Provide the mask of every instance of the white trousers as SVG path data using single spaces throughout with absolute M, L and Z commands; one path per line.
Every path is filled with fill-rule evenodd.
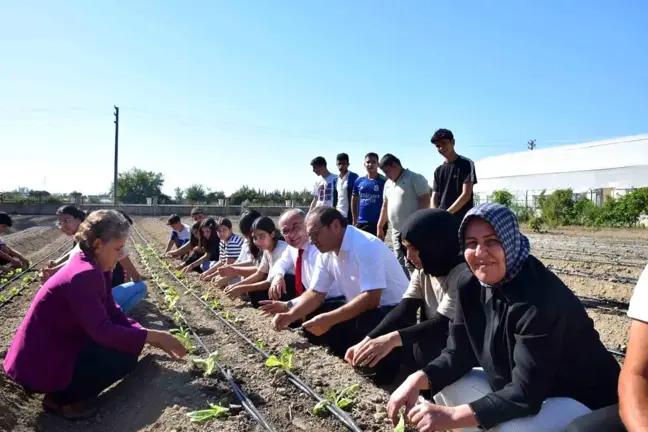
M 537 415 L 514 419 L 488 430 L 494 432 L 560 432 L 573 420 L 591 412 L 589 408 L 574 399 L 562 397 L 554 397 L 544 401 L 540 411 Z M 488 382 L 485 372 L 480 368 L 475 368 L 455 383 L 446 387 L 434 396 L 434 402 L 439 405 L 452 406 L 467 404 L 493 392 Z M 469 428 L 465 429 L 456 429 L 455 431 L 471 432 L 480 430 L 476 428 Z

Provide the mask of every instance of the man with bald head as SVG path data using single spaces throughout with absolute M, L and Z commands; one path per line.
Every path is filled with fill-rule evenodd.
M 294 292 L 297 298 L 305 291 L 310 288 L 312 276 L 319 251 L 310 242 L 307 235 L 305 221 L 306 214 L 301 209 L 289 209 L 280 217 L 279 228 L 288 246 L 280 258 L 274 265 L 271 272 L 274 276 L 269 291 L 270 301 L 260 301 L 261 309 L 268 314 L 286 312 L 296 304 L 296 300 L 284 302 L 278 301 L 281 297 Z M 294 288 L 290 286 L 294 284 Z
M 386 315 L 401 299 L 408 286 L 408 281 L 392 251 L 379 239 L 348 224 L 347 218 L 334 208 L 318 207 L 309 213 L 306 219 L 306 228 L 310 241 L 320 252 L 310 282 L 309 290 L 304 293 L 297 304 L 287 312 L 277 314 L 273 319 L 272 325 L 275 330 L 283 329 L 305 316 L 310 318 L 301 325 L 307 332 L 307 336 L 311 341 L 329 346 L 335 354 L 343 356 L 348 348 L 362 340 Z M 332 307 L 325 300 L 332 288 L 343 295 L 345 301 Z M 377 368 L 389 365 L 389 361 L 382 365 L 378 364 Z

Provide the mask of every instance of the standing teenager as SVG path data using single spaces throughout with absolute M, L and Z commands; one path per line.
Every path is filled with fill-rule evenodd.
M 473 187 L 477 182 L 474 161 L 457 154 L 455 150 L 455 140 L 452 132 L 447 129 L 438 129 L 430 140 L 444 158 L 444 162 L 435 169 L 431 207 L 444 209 L 453 214 L 461 221 L 469 210 L 473 207 Z
M 358 174 L 349 171 L 349 156 L 345 153 L 341 153 L 337 155 L 337 166 L 339 170 L 339 174 L 336 180 L 335 186 L 338 199 L 336 206 L 337 210 L 344 216 L 348 218 L 349 224 L 353 224 L 353 218 L 351 210 L 351 204 L 353 188 L 356 180 L 358 179 Z
M 377 153 L 366 153 L 364 160 L 364 165 L 368 175 L 358 178 L 355 182 L 353 186 L 351 206 L 352 218 L 352 224 L 361 230 L 372 234 L 376 236 L 378 232 L 377 228 L 383 202 L 383 196 L 386 179 L 378 173 L 378 167 L 379 159 Z M 383 227 L 383 231 L 386 231 L 386 227 Z
M 310 205 L 310 211 L 319 206 L 328 207 L 335 207 L 337 203 L 337 193 L 335 185 L 337 177 L 328 170 L 326 161 L 324 157 L 318 156 L 311 161 L 312 170 L 319 178 L 315 185 L 312 195 L 313 195 L 313 199 Z

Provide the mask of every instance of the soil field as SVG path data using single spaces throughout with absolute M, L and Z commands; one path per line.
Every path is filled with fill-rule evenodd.
M 40 395 L 30 396 L 0 373 L 0 431 L 202 431 L 264 431 L 246 411 L 236 407 L 240 404 L 228 382 L 221 375 L 205 378 L 193 369 L 189 360 L 175 361 L 158 351 L 146 348 L 137 369 L 127 378 L 102 394 L 100 398 L 101 409 L 96 417 L 88 421 L 68 422 L 42 413 Z M 164 218 L 142 218 L 135 221 L 143 240 L 134 232 L 128 244 L 133 262 L 149 276 L 159 276 L 158 282 L 180 292 L 179 306 L 190 327 L 194 330 L 208 351 L 219 350 L 224 366 L 232 370 L 234 378 L 267 422 L 277 431 L 348 431 L 336 417 L 319 418 L 310 413 L 316 401 L 298 390 L 283 374 L 266 367 L 262 356 L 220 321 L 196 298 L 184 292 L 187 286 L 201 296 L 206 287 L 193 274 L 179 283 L 156 258 L 140 257 L 141 246 L 147 242 L 159 253 L 170 236 Z M 530 234 L 532 253 L 553 269 L 577 295 L 625 303 L 629 302 L 634 284 L 648 261 L 648 236 L 646 230 L 609 230 L 603 231 L 561 230 L 545 234 Z M 392 431 L 386 417 L 385 407 L 389 395 L 359 375 L 347 364 L 318 347 L 311 346 L 298 331 L 275 332 L 269 329 L 268 319 L 242 302 L 230 300 L 219 291 L 214 291 L 209 300 L 218 300 L 230 321 L 236 321 L 236 327 L 254 343 L 261 343 L 264 351 L 277 355 L 287 346 L 293 350 L 294 373 L 320 396 L 326 395 L 330 388 L 341 390 L 353 384 L 360 385 L 355 404 L 349 413 L 361 431 Z M 11 232 L 0 238 L 35 262 L 50 255 L 68 239 L 53 226 L 54 218 L 17 217 Z M 0 296 L 13 288 L 20 288 L 20 293 L 0 307 L 0 317 L 3 323 L 0 333 L 0 360 L 3 360 L 16 329 L 22 320 L 39 285 L 36 281 L 25 284 L 19 279 L 0 290 Z M 607 348 L 624 351 L 630 322 L 622 307 L 589 308 L 588 311 Z M 165 329 L 177 327 L 172 311 L 167 309 L 163 294 L 151 279 L 147 298 L 136 307 L 131 315 L 147 327 Z M 226 418 L 199 425 L 189 423 L 186 412 L 207 408 L 207 402 L 235 406 Z M 205 357 L 205 348 L 194 338 L 196 349 L 188 358 Z

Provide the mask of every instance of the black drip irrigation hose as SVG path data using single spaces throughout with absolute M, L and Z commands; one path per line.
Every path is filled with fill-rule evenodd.
M 47 255 L 31 265 L 26 269 L 19 273 L 14 276 L 5 283 L 0 286 L 0 291 L 4 290 L 6 287 L 14 281 L 24 276 L 28 272 L 35 270 L 35 267 L 53 255 L 59 252 L 68 242 L 66 239 L 57 249 Z
M 629 303 L 609 299 L 577 295 L 578 298 L 585 304 L 599 309 L 603 309 L 611 311 L 615 311 L 623 313 L 627 313 L 629 307 Z
M 266 421 L 261 413 L 257 409 L 249 398 L 234 380 L 230 370 L 223 366 L 218 361 L 214 361 L 215 365 L 231 386 L 235 395 L 243 407 L 261 426 L 265 431 L 276 432 L 274 428 Z M 175 310 L 180 318 L 184 323 L 186 327 L 206 353 L 208 357 L 211 352 L 204 342 L 191 326 L 183 313 L 177 307 Z M 139 250 L 136 249 L 140 260 L 151 274 L 153 272 Z M 156 279 L 152 281 L 164 296 L 167 294 L 165 290 Z M 131 241 L 136 244 L 132 236 Z
M 547 268 L 557 274 L 560 274 L 568 276 L 579 277 L 591 279 L 601 280 L 610 282 L 614 282 L 622 284 L 630 284 L 635 285 L 639 280 L 636 278 L 621 276 L 610 276 L 610 277 L 589 273 L 566 269 L 564 268 L 552 265 L 547 265 Z
M 186 293 L 190 294 L 210 311 L 211 311 L 218 320 L 236 334 L 267 360 L 270 356 L 268 353 L 260 348 L 219 313 L 209 306 L 209 304 L 197 295 L 178 278 L 174 273 L 164 266 L 164 263 L 156 253 L 155 257 L 175 280 L 182 286 Z M 326 409 L 351 431 L 356 432 L 363 432 L 349 415 L 334 404 L 326 404 Z M 285 370 L 288 380 L 300 390 L 320 403 L 323 399 L 318 394 L 291 371 Z M 151 247 L 149 242 L 144 238 L 137 228 L 133 224 L 133 229 L 147 246 Z

